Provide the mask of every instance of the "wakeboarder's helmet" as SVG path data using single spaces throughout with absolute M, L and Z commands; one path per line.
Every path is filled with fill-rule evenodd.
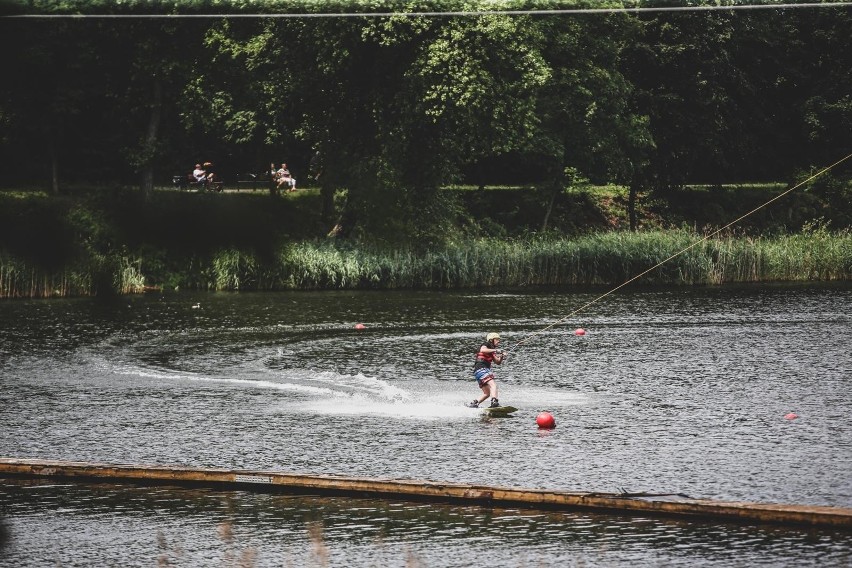
M 497 333 L 492 332 L 492 333 L 487 334 L 486 339 L 487 343 L 497 339 L 500 339 L 500 335 Z

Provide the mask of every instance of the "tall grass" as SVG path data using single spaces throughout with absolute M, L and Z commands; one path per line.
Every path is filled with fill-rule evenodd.
M 639 279 L 638 285 L 718 285 L 728 283 L 791 282 L 852 280 L 852 232 L 817 229 L 799 234 L 758 238 L 738 236 L 715 237 L 696 244 L 702 237 L 687 230 L 600 233 L 576 238 L 550 238 L 530 237 L 516 240 L 468 239 L 425 251 L 324 241 L 289 243 L 264 259 L 252 251 L 233 248 L 219 250 L 206 260 L 193 257 L 186 269 L 183 287 L 216 290 L 420 289 L 447 289 L 536 286 L 608 286 L 620 284 L 678 253 L 685 251 Z M 49 271 L 0 253 L 0 297 L 47 297 L 139 292 L 144 288 L 143 263 L 123 256 L 93 257 L 72 267 Z
M 215 288 L 221 290 L 250 289 L 264 290 L 287 289 L 438 289 L 537 286 L 586 286 L 619 284 L 682 251 L 687 250 L 644 276 L 638 283 L 648 285 L 712 285 L 741 282 L 852 280 L 852 236 L 848 231 L 832 233 L 822 230 L 797 235 L 755 238 L 731 236 L 710 239 L 690 248 L 702 236 L 683 230 L 632 233 L 628 232 L 608 232 L 577 238 L 528 238 L 520 240 L 469 239 L 427 251 L 342 244 L 327 241 L 294 243 L 283 247 L 273 261 L 264 264 L 250 253 L 234 251 L 219 254 L 215 263 Z
M 0 298 L 40 298 L 85 296 L 138 293 L 144 289 L 144 278 L 142 274 L 140 261 L 121 256 L 109 255 L 95 255 L 59 268 L 49 268 L 0 252 Z

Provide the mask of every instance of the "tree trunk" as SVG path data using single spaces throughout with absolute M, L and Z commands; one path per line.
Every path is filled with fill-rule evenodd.
M 153 97 L 148 125 L 145 139 L 143 147 L 144 159 L 141 172 L 141 190 L 146 200 L 150 199 L 153 192 L 154 180 L 154 163 L 155 149 L 161 117 L 162 105 L 162 86 L 159 78 L 155 77 L 153 87 Z
M 54 194 L 59 194 L 59 187 L 58 166 L 54 138 L 52 134 L 48 134 L 48 139 L 49 151 L 50 157 L 51 179 L 51 189 Z
M 558 166 L 554 163 L 548 168 L 549 172 L 548 179 L 550 179 L 550 193 L 541 228 L 543 233 L 547 228 L 552 211 L 556 200 L 559 194 L 569 185 L 573 182 L 573 178 L 571 179 L 566 178 L 564 167 Z M 563 158 L 563 164 L 567 161 Z
M 547 229 L 549 218 L 552 212 L 553 207 L 557 196 L 559 192 L 559 188 L 555 183 L 550 193 L 550 197 L 545 211 L 545 215 L 542 223 L 541 230 L 543 232 Z
M 328 234 L 327 236 L 333 238 L 341 238 L 345 239 L 350 237 L 357 221 L 357 213 L 347 198 L 347 202 L 337 222 Z
M 334 210 L 334 188 L 328 184 L 321 182 L 320 185 L 320 191 L 322 207 L 321 218 L 323 222 L 330 222 L 333 216 Z
M 268 170 L 267 171 L 267 186 L 270 196 L 274 197 L 278 195 L 278 189 L 276 177 L 276 170 L 275 163 L 271 162 Z
M 638 223 L 636 209 L 636 205 L 638 194 L 639 186 L 638 182 L 634 181 L 629 185 L 628 206 L 628 210 L 630 230 L 634 232 L 638 230 Z

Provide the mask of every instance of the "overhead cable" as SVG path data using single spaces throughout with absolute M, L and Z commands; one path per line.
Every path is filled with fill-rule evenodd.
M 252 13 L 193 13 L 123 14 L 93 13 L 87 14 L 76 13 L 70 14 L 45 13 L 41 14 L 7 14 L 5 18 L 55 19 L 83 18 L 104 19 L 181 19 L 204 18 L 251 19 L 266 18 L 289 19 L 328 18 L 374 18 L 397 17 L 466 17 L 495 15 L 526 16 L 600 14 L 633 13 L 694 12 L 758 10 L 780 10 L 852 7 L 852 1 L 833 2 L 779 3 L 742 3 L 726 5 L 646 6 L 597 8 L 523 9 L 515 10 L 464 10 L 460 11 L 386 12 L 322 12 Z

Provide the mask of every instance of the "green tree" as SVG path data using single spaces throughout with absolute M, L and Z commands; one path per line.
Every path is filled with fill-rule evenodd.
M 626 75 L 636 87 L 640 112 L 648 114 L 657 149 L 652 158 L 654 176 L 663 188 L 689 183 L 721 183 L 788 176 L 809 163 L 825 163 L 827 155 L 834 156 L 830 149 L 849 146 L 849 72 L 852 66 L 848 31 L 852 9 L 823 7 L 818 9 L 656 13 L 640 16 L 643 34 L 628 52 Z
M 798 75 L 807 87 L 807 93 L 801 107 L 803 111 L 803 132 L 809 144 L 805 156 L 811 164 L 821 164 L 852 153 L 852 33 L 852 7 L 827 9 L 799 14 L 796 21 L 801 52 Z M 852 172 L 852 166 L 846 165 L 845 172 Z
M 205 20 L 192 20 L 179 23 L 161 19 L 148 20 L 142 19 L 99 24 L 104 27 L 105 45 L 100 46 L 102 55 L 106 46 L 110 46 L 110 54 L 104 55 L 114 66 L 106 82 L 110 86 L 113 127 L 123 133 L 118 147 L 121 162 L 136 179 L 144 196 L 149 197 L 157 179 L 164 177 L 162 171 L 170 162 L 170 156 L 187 153 L 180 146 L 188 140 L 182 132 L 188 125 L 180 120 L 182 116 L 197 116 L 198 110 L 191 107 L 193 101 L 186 93 L 194 79 L 208 71 L 202 40 L 210 23 Z M 186 169 L 191 164 L 182 164 Z
M 64 178 L 87 173 L 76 171 L 85 156 L 84 148 L 99 148 L 99 143 L 91 134 L 92 104 L 103 107 L 105 92 L 91 83 L 90 70 L 97 63 L 94 49 L 95 39 L 81 32 L 86 25 L 82 22 L 61 20 L 47 25 L 34 21 L 5 20 L 0 20 L 0 49 L 4 54 L 0 59 L 0 73 L 4 77 L 0 87 L 0 119 L 3 123 L 3 139 L 6 154 L 10 159 L 7 174 L 17 181 L 37 180 L 55 193 L 59 192 Z
M 216 112 L 218 124 L 243 121 L 242 133 L 265 133 L 266 141 L 296 139 L 317 154 L 321 170 L 319 178 L 327 202 L 335 189 L 346 187 L 346 201 L 333 233 L 342 236 L 352 235 L 356 227 L 375 238 L 420 236 L 424 211 L 430 212 L 431 227 L 442 213 L 437 187 L 457 176 L 461 166 L 479 156 L 516 147 L 530 138 L 535 118 L 534 94 L 546 78 L 547 69 L 530 44 L 528 35 L 536 29 L 520 18 L 493 16 L 462 18 L 407 18 L 390 16 L 383 18 L 269 20 L 242 28 L 227 23 L 217 28 L 208 44 L 215 52 L 217 75 L 208 79 L 216 85 L 194 91 L 199 105 Z M 243 92 L 251 80 L 252 94 Z
M 536 22 L 541 40 L 537 45 L 552 70 L 550 79 L 537 100 L 537 117 L 540 124 L 527 150 L 545 174 L 543 183 L 546 206 L 541 229 L 546 230 L 554 202 L 565 188 L 579 178 L 589 178 L 595 181 L 617 181 L 636 187 L 647 164 L 647 155 L 653 146 L 647 119 L 637 110 L 633 95 L 633 86 L 621 72 L 623 53 L 640 31 L 633 17 L 619 14 L 603 17 L 589 18 L 558 16 L 543 17 Z

